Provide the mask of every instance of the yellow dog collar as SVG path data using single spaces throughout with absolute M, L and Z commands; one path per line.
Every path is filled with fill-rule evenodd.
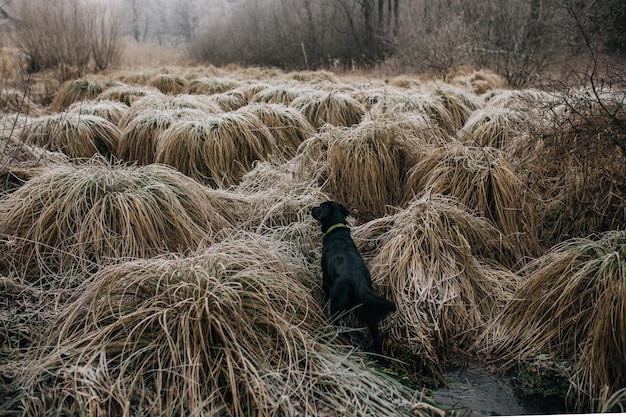
M 343 223 L 338 223 L 331 226 L 327 229 L 326 234 L 327 234 L 336 229 L 341 227 L 346 228 L 347 226 Z

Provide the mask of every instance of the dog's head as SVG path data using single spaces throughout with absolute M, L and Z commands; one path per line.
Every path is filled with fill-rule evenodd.
M 332 225 L 341 223 L 346 224 L 347 223 L 346 218 L 348 215 L 348 211 L 346 207 L 339 203 L 334 201 L 327 201 L 313 208 L 311 212 L 313 218 L 320 222 L 323 232 L 326 232 Z

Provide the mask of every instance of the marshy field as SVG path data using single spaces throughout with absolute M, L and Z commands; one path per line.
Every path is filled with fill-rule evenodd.
M 373 77 L 317 71 L 288 72 L 263 68 L 188 66 L 90 75 L 53 85 L 37 74 L 20 84 L 2 80 L 0 106 L 0 416 L 265 416 L 269 415 L 364 416 L 444 415 L 447 410 L 432 399 L 431 390 L 444 383 L 448 361 L 454 356 L 508 374 L 519 391 L 535 398 L 558 398 L 564 410 L 583 412 L 619 410 L 626 396 L 626 108 L 624 90 L 583 84 L 561 89 L 513 89 L 491 71 L 461 70 L 444 79 L 411 75 Z M 363 353 L 364 333 L 333 327 L 321 287 L 321 231 L 309 210 L 329 198 L 341 202 L 350 209 L 352 236 L 371 271 L 375 291 L 395 303 L 399 310 L 381 322 L 385 359 Z

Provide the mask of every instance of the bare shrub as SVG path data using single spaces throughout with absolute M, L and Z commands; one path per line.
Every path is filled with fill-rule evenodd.
M 102 4 L 87 3 L 76 0 L 36 0 L 21 3 L 17 10 L 21 24 L 17 26 L 14 35 L 14 43 L 27 54 L 29 60 L 28 69 L 33 72 L 64 65 L 76 68 L 80 71 L 91 66 L 99 70 L 104 69 L 117 63 L 121 56 L 122 47 L 121 40 L 121 19 L 116 18 L 113 9 Z

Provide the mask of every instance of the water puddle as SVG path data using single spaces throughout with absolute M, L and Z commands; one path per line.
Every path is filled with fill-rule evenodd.
M 523 415 L 549 414 L 566 413 L 565 405 L 540 399 L 532 399 L 522 398 L 516 394 L 515 389 L 507 378 L 490 372 L 486 369 L 471 364 L 463 369 L 449 371 L 444 375 L 449 386 L 434 391 L 434 401 L 451 414 L 465 417 Z

